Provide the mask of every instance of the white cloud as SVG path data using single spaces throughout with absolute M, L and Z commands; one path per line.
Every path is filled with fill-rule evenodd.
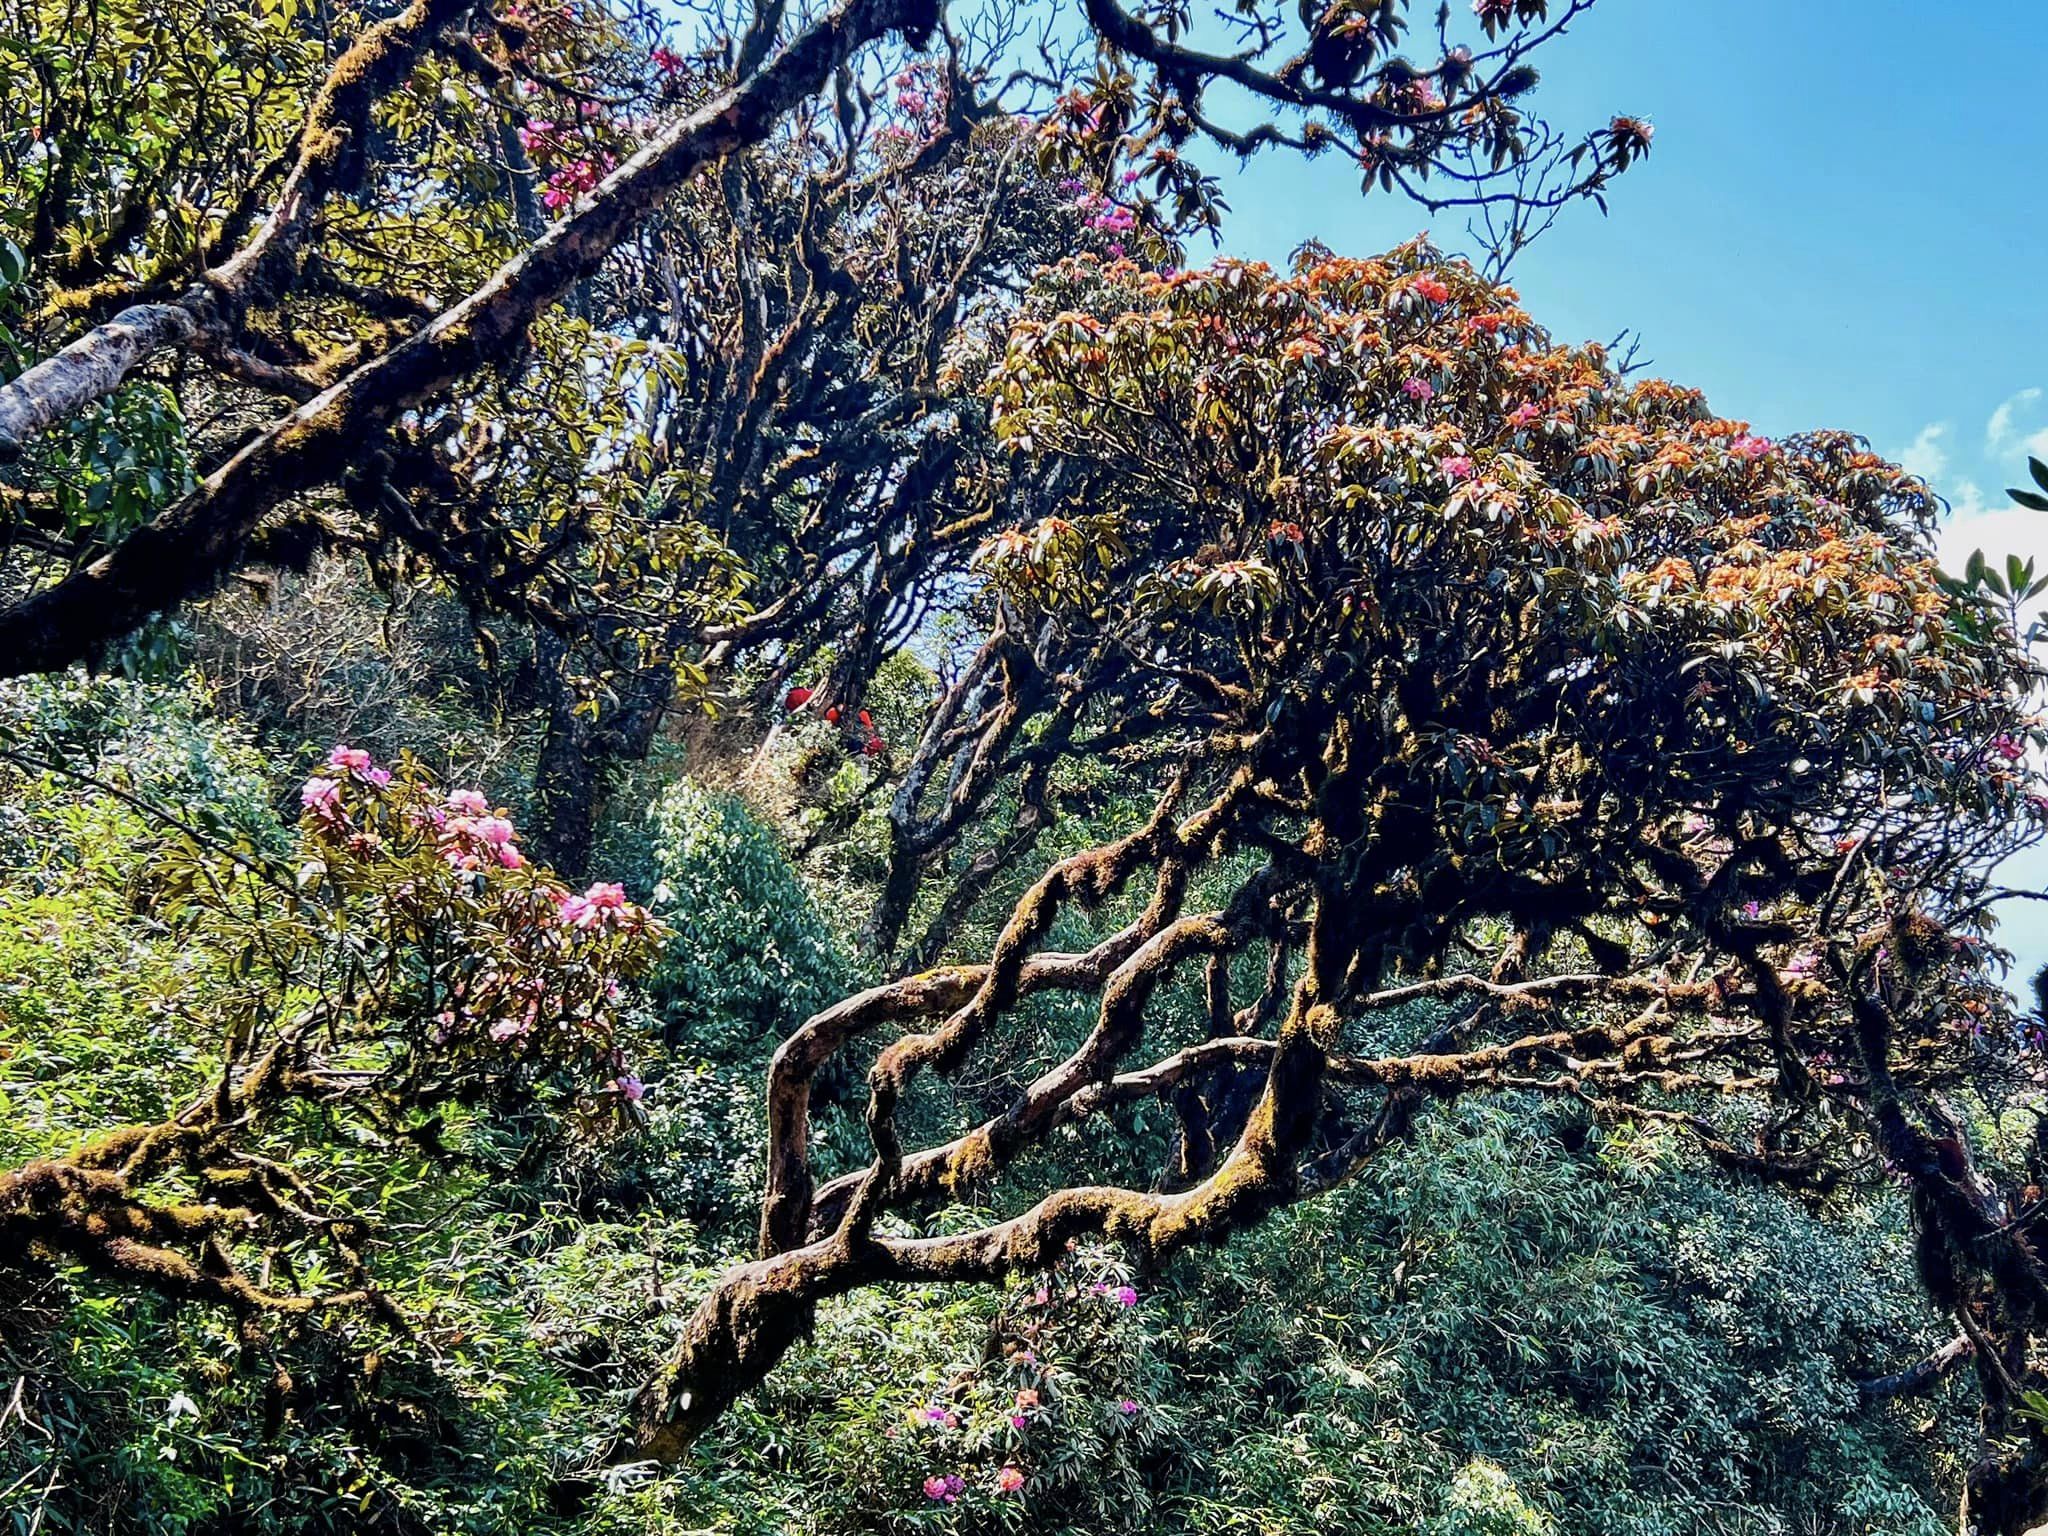
M 1943 570 L 1960 572 L 1973 550 L 1981 550 L 2002 568 L 2005 555 L 2016 554 L 2023 561 L 2034 560 L 2037 571 L 2048 570 L 2048 516 L 2009 503 L 1988 505 L 1979 486 L 1967 480 L 1956 483 L 1950 502 L 1952 511 L 1937 530 L 1936 559 Z
M 1951 430 L 1948 422 L 1926 424 L 1909 446 L 1895 455 L 1895 460 L 1901 467 L 1931 483 L 1941 475 L 1949 461 L 1948 451 L 1941 441 Z
M 1995 453 L 2003 449 L 2014 435 L 2016 417 L 2025 409 L 2041 398 L 2043 391 L 2040 387 L 2030 387 L 2018 391 L 1994 409 L 1986 424 L 1985 438 L 1988 448 Z
M 2004 510 L 2003 505 L 1987 505 L 1981 488 L 1973 480 L 1961 479 L 1955 483 L 1955 494 L 1948 500 L 1952 519 L 1985 517 Z
M 2022 445 L 2023 450 L 2030 456 L 2048 460 L 2048 427 L 2026 438 Z

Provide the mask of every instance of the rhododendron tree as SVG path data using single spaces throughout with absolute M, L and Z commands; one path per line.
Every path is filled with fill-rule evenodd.
M 828 191 L 857 203 L 874 170 L 923 171 L 974 130 L 1011 124 L 1044 174 L 1076 180 L 1091 235 L 1131 255 L 1154 251 L 1162 233 L 1214 220 L 1215 186 L 1194 161 L 1203 143 L 1246 155 L 1270 147 L 1353 156 L 1367 181 L 1434 202 L 1594 197 L 1647 146 L 1647 134 L 1552 132 L 1528 111 L 1536 56 L 1591 4 L 1538 1 L 1471 21 L 1469 41 L 1418 33 L 1419 60 L 1399 53 L 1410 19 L 1402 1 L 1314 14 L 1264 3 L 1237 14 L 1213 42 L 1179 7 L 1094 0 L 1039 27 L 1012 10 L 913 0 L 854 0 L 814 12 L 770 4 L 694 13 L 686 37 L 629 8 L 418 0 L 396 10 L 113 11 L 78 30 L 66 6 L 28 5 L 20 13 L 21 46 L 0 67 L 0 199 L 8 381 L 0 389 L 0 457 L 40 536 L 8 542 L 0 668 L 17 675 L 78 662 L 254 559 L 292 559 L 333 536 L 319 493 L 346 483 L 397 542 L 444 575 L 475 580 L 481 563 L 460 526 L 385 505 L 385 485 L 424 504 L 454 455 L 416 459 L 414 411 L 533 389 L 527 347 L 636 256 L 670 200 L 699 182 L 719 182 L 743 230 L 753 217 L 739 165 L 750 153 L 807 153 L 810 121 L 861 141 Z M 105 485 L 81 519 L 65 509 L 67 433 Z M 189 413 L 164 380 L 234 418 L 202 455 L 189 452 Z M 676 309 L 747 256 L 671 269 Z M 131 89 L 135 62 L 203 85 L 168 95 Z M 746 328 L 737 383 L 776 360 L 773 339 Z M 1560 171 L 1541 192 L 1513 185 L 1512 169 L 1536 162 Z M 937 314 L 960 301 L 939 264 L 929 277 Z M 519 556 L 542 566 L 563 549 L 539 540 Z M 603 343 L 579 359 L 604 369 Z
M 1556 345 L 1505 290 L 1417 245 L 1365 262 L 1309 251 L 1291 275 L 1236 262 L 1169 276 L 1081 259 L 1043 281 L 986 372 L 997 430 L 1020 460 L 1059 466 L 1042 518 L 991 536 L 980 557 L 990 595 L 1040 628 L 1091 705 L 1076 725 L 1155 784 L 1151 811 L 1117 838 L 1050 863 L 1016 904 L 986 959 L 892 979 L 819 1012 L 785 1042 L 773 1063 L 761 1252 L 704 1299 L 671 1366 L 641 1397 L 641 1445 L 670 1457 L 798 1342 L 818 1301 L 875 1283 L 998 1280 L 1048 1264 L 1075 1240 L 1103 1236 L 1151 1264 L 1339 1184 L 1400 1144 L 1430 1101 L 1509 1089 L 1568 1097 L 1605 1116 L 1679 1128 L 1730 1169 L 1813 1189 L 1879 1152 L 1910 1182 L 1960 1322 L 1995 1345 L 1972 1508 L 1985 1529 L 2007 1530 L 2039 1503 L 2041 1436 L 2020 1411 L 2040 1275 L 2029 1256 L 2037 1205 L 2005 1203 L 1977 1176 L 1942 1095 L 1976 1084 L 2040 1085 L 2043 1066 L 1994 973 L 1986 871 L 2042 825 L 2029 768 L 1999 744 L 2042 737 L 2025 701 L 2036 675 L 2003 616 L 1945 585 L 1930 559 L 1934 500 L 1922 484 L 1839 432 L 1769 442 L 1677 385 L 1618 377 L 1599 348 Z M 1096 1021 L 1070 1053 L 1031 1063 L 1010 1102 L 940 1138 L 913 1144 L 904 1109 L 924 1076 L 973 1073 L 1044 991 L 1086 999 Z M 1156 1097 L 1174 1113 L 1155 1165 L 1038 1191 L 972 1227 L 924 1228 L 932 1206 L 1026 1190 L 1054 1132 Z M 868 1043 L 867 1165 L 820 1181 L 808 1150 L 811 1085 Z M 1206 1033 L 1175 1031 L 1156 999 L 1185 980 L 1207 997 Z M 1048 948 L 1055 923 L 1099 910 L 1090 948 Z
M 329 1209 L 298 1143 L 307 1135 L 418 1135 L 431 1150 L 437 1114 L 448 1110 L 553 1116 L 567 1133 L 591 1134 L 620 1119 L 641 1096 L 618 1024 L 620 985 L 649 959 L 659 927 L 610 883 L 576 894 L 524 860 L 515 827 L 474 789 L 443 790 L 411 762 L 389 770 L 360 748 L 340 746 L 305 784 L 295 860 L 275 866 L 178 830 L 149 872 L 156 910 L 204 949 L 240 953 L 234 980 L 208 1020 L 224 1043 L 214 1087 L 163 1122 L 111 1129 L 69 1152 L 0 1172 L 0 1250 L 11 1263 L 79 1263 L 110 1278 L 260 1316 L 371 1306 L 402 1325 L 399 1309 L 379 1292 L 364 1250 L 377 1237 L 374 1211 Z M 329 1283 L 297 1283 L 300 1273 L 341 1277 Z

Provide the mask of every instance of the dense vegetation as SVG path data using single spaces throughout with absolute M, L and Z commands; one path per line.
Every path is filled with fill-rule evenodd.
M 2024 1532 L 2048 1517 L 2046 1020 L 2005 990 L 1996 868 L 2046 827 L 2030 568 L 1935 570 L 1933 493 L 1840 430 L 1772 441 L 1597 347 L 1555 341 L 1501 279 L 1520 248 L 1647 153 L 1640 118 L 1573 136 L 1532 115 L 1533 65 L 1591 1 L 1479 0 L 1465 26 L 1384 0 L 1328 7 L 963 9 L 910 0 L 754 9 L 10 0 L 0 50 L 0 1194 L 0 1512 L 29 1532 L 1169 1531 L 1518 1533 Z M 1345 155 L 1370 191 L 1473 212 L 1476 260 L 1416 242 L 1367 260 L 1307 247 L 1286 272 L 1189 249 L 1228 224 L 1205 154 Z

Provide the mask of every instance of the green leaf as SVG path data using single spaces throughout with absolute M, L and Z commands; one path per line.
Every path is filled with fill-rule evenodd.
M 2024 507 L 2037 511 L 2048 512 L 2048 496 L 2017 488 L 2008 488 L 2007 493 L 2011 500 Z

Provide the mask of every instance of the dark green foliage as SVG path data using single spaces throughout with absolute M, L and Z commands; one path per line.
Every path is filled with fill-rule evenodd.
M 851 971 L 772 830 L 753 817 L 739 799 L 682 779 L 657 801 L 650 813 L 656 883 L 651 904 L 673 927 L 673 936 L 648 986 L 650 1000 L 663 1016 L 665 1037 L 672 1047 L 727 1066 L 760 1065 L 795 1026 L 842 995 Z

